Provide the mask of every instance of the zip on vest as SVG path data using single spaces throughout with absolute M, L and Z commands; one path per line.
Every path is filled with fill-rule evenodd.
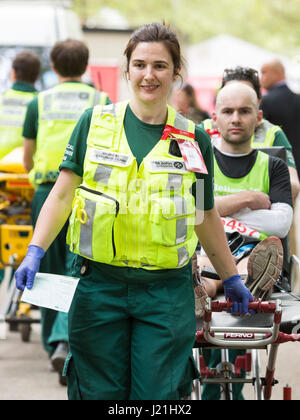
M 120 206 L 118 201 L 112 197 L 105 194 L 101 192 L 99 192 L 83 186 L 79 186 L 78 188 L 86 191 L 90 193 L 102 196 L 115 202 L 116 206 L 116 218 L 118 214 Z M 114 227 L 112 230 L 112 243 L 113 247 L 114 257 L 116 256 L 116 249 L 114 237 Z

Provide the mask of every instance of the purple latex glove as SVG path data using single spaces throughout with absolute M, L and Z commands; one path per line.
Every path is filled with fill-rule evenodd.
M 41 258 L 45 255 L 45 251 L 41 247 L 34 245 L 29 245 L 26 256 L 21 264 L 15 273 L 16 285 L 17 289 L 24 291 L 26 286 L 30 290 L 33 286 L 35 276 L 38 271 L 40 266 L 40 262 Z
M 224 290 L 225 294 L 225 298 L 228 299 L 234 303 L 232 308 L 230 308 L 230 312 L 234 314 L 239 314 L 244 315 L 248 313 L 253 314 L 254 312 L 248 309 L 249 303 L 254 302 L 254 298 L 248 289 L 243 283 L 241 279 L 240 275 L 235 275 L 223 281 Z

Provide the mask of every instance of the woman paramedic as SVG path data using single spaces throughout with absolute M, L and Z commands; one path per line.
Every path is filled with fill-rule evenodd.
M 225 295 L 233 301 L 241 313 L 246 313 L 253 297 L 241 281 L 227 245 L 222 223 L 214 207 L 213 194 L 213 161 L 209 136 L 166 104 L 173 82 L 178 78 L 182 63 L 179 43 L 175 35 L 167 26 L 155 23 L 139 28 L 132 36 L 125 51 L 127 62 L 127 75 L 133 93 L 129 102 L 90 109 L 83 114 L 70 139 L 57 181 L 40 214 L 26 257 L 15 275 L 18 289 L 31 288 L 41 259 L 69 216 L 68 244 L 75 254 L 73 276 L 81 278 L 69 313 L 69 327 L 70 353 L 65 366 L 68 382 L 68 399 L 107 400 L 174 400 L 188 394 L 195 374 L 195 368 L 191 357 L 195 334 L 195 316 L 191 261 L 198 239 L 224 282 Z M 195 214 L 198 218 L 202 210 L 195 208 L 195 181 L 201 181 L 204 185 L 203 223 L 195 225 Z M 205 165 L 201 162 L 201 152 Z

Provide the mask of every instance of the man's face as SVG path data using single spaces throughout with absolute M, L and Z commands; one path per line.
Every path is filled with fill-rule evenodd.
M 261 69 L 261 86 L 267 90 L 270 90 L 277 82 L 278 81 L 278 77 L 274 69 L 271 65 L 267 64 L 265 64 Z
M 252 136 L 258 123 L 260 122 L 262 116 L 260 110 L 259 112 L 255 91 L 252 96 L 251 91 L 237 88 L 233 90 L 231 89 L 221 94 L 218 100 L 215 115 L 213 117 L 222 137 L 224 141 L 235 146 L 242 145 L 248 142 L 250 144 Z

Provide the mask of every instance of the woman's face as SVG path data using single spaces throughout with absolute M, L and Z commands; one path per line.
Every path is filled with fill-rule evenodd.
M 130 59 L 128 76 L 136 99 L 145 104 L 156 103 L 161 101 L 165 102 L 175 79 L 174 70 L 174 66 L 171 55 L 163 43 L 157 42 L 142 42 L 137 45 L 132 54 Z

